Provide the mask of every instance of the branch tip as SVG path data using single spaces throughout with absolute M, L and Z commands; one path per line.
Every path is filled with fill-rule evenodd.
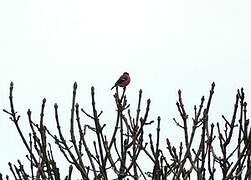
M 31 111 L 32 110 L 28 109 L 27 114 L 30 115 L 31 115 Z
M 77 82 L 75 80 L 73 87 L 75 89 L 77 89 Z
M 10 88 L 13 88 L 14 84 L 13 81 L 11 81 L 10 86 Z
M 58 108 L 58 104 L 56 102 L 54 105 L 54 108 L 58 109 L 56 108 Z

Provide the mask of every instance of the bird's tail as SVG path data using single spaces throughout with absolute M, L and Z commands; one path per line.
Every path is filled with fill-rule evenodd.
M 112 90 L 115 86 L 116 88 L 116 83 L 111 89 Z

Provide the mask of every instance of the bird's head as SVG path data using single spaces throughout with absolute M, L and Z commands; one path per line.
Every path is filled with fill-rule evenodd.
M 129 76 L 129 73 L 128 72 L 124 72 L 123 74 Z

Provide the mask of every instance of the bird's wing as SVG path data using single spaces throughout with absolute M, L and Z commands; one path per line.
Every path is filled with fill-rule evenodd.
M 123 83 L 126 79 L 126 77 L 122 76 L 116 81 L 118 82 L 114 83 L 117 85 Z
M 120 83 L 121 83 L 125 81 L 126 79 L 127 78 L 122 78 L 117 81 Z

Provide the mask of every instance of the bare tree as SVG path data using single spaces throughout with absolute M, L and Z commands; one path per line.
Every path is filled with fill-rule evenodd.
M 179 146 L 173 146 L 169 137 L 164 141 L 160 139 L 161 127 L 161 117 L 157 118 L 156 122 L 147 120 L 151 102 L 149 98 L 146 103 L 146 108 L 142 111 L 142 90 L 139 91 L 136 114 L 133 118 L 126 96 L 126 87 L 120 95 L 117 87 L 114 97 L 116 108 L 116 120 L 114 124 L 113 131 L 109 134 L 105 134 L 106 124 L 102 123 L 102 111 L 97 109 L 96 105 L 95 92 L 94 86 L 91 89 L 91 100 L 92 112 L 88 112 L 82 108 L 76 101 L 77 83 L 74 83 L 73 88 L 70 122 L 70 131 L 69 138 L 67 138 L 65 129 L 61 129 L 61 123 L 58 111 L 58 105 L 54 104 L 55 120 L 57 128 L 57 133 L 46 127 L 44 120 L 44 112 L 46 99 L 42 99 L 40 118 L 39 122 L 33 121 L 31 109 L 28 109 L 27 114 L 30 129 L 29 136 L 25 137 L 24 131 L 19 126 L 20 115 L 16 111 L 13 98 L 13 88 L 14 84 L 11 81 L 9 96 L 10 106 L 9 110 L 2 110 L 9 115 L 11 120 L 16 128 L 27 151 L 27 160 L 31 166 L 25 168 L 23 163 L 17 159 L 17 164 L 9 163 L 10 170 L 15 180 L 42 179 L 54 180 L 63 179 L 68 180 L 72 179 L 72 173 L 73 169 L 77 171 L 81 179 L 109 180 L 114 173 L 117 180 L 128 179 L 151 179 L 158 180 L 171 179 L 175 180 L 184 179 L 184 180 L 195 179 L 201 180 L 208 179 L 212 180 L 217 179 L 217 172 L 224 180 L 233 179 L 251 179 L 250 146 L 251 133 L 250 129 L 249 120 L 247 117 L 247 105 L 243 88 L 237 91 L 232 118 L 228 118 L 223 115 L 224 124 L 217 122 L 215 128 L 215 123 L 210 123 L 209 118 L 211 103 L 214 92 L 215 84 L 212 83 L 207 100 L 202 96 L 199 106 L 194 106 L 193 116 L 189 117 L 183 102 L 181 89 L 178 92 L 178 100 L 176 104 L 180 117 L 177 119 L 173 118 L 174 123 L 182 130 L 184 139 L 182 139 Z M 51 147 L 52 145 L 58 148 L 64 157 L 69 166 L 68 174 L 64 177 L 61 176 L 62 172 L 58 167 L 59 161 L 54 157 L 54 153 Z M 146 126 L 156 126 L 155 136 L 146 133 Z M 96 138 L 91 142 L 87 141 L 87 137 L 91 132 Z M 142 169 L 142 165 L 147 161 L 152 165 L 146 170 Z M 93 121 L 89 124 L 85 123 L 82 116 L 88 117 Z M 4 179 L 2 174 L 0 174 L 0 180 Z M 144 157 L 144 163 L 139 157 Z M 4 178 L 9 180 L 9 175 Z

